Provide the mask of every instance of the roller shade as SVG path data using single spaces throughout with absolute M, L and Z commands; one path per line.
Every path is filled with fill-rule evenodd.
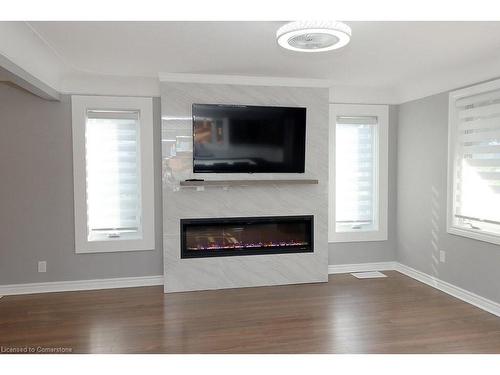
M 139 142 L 139 113 L 135 111 L 97 111 L 87 110 L 85 138 L 86 158 L 87 218 L 89 240 L 96 236 L 119 237 L 122 232 L 139 232 L 141 220 L 140 214 L 141 210 L 140 204 L 141 200 Z
M 455 223 L 469 228 L 499 233 L 500 229 L 500 89 L 458 99 L 454 102 L 456 113 L 456 123 L 451 125 L 456 127 L 454 143 L 454 161 L 455 165 L 453 178 L 454 190 L 454 197 L 453 214 Z
M 339 117 L 336 120 L 335 147 L 335 185 L 336 197 L 335 214 L 337 231 L 366 230 L 373 230 L 376 226 L 375 214 L 376 208 L 374 203 L 376 194 L 375 168 L 377 164 L 376 140 L 377 136 L 377 117 Z

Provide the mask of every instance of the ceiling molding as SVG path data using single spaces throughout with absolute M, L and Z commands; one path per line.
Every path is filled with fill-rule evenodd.
M 500 57 L 481 61 L 465 66 L 452 67 L 438 71 L 430 72 L 425 76 L 414 77 L 410 80 L 405 81 L 405 84 L 396 88 L 399 104 L 450 91 L 493 80 L 500 77 Z
M 362 86 L 334 85 L 330 88 L 329 102 L 339 104 L 387 104 L 391 105 L 395 104 L 399 104 L 399 99 L 395 90 L 391 88 L 363 87 Z
M 274 86 L 297 87 L 309 87 L 328 88 L 332 86 L 332 82 L 330 80 L 322 79 L 287 77 L 265 76 L 232 75 L 212 74 L 171 73 L 170 73 L 159 73 L 159 78 L 160 82 L 176 82 L 195 83 L 218 84 L 250 85 L 255 86 Z
M 160 83 L 156 77 L 143 77 L 98 75 L 83 73 L 77 73 L 75 72 L 63 78 L 61 86 L 61 93 L 66 94 L 93 95 L 129 96 L 160 97 Z
M 32 92 L 36 95 L 52 100 L 58 100 L 59 85 L 61 76 L 67 72 L 67 67 L 60 59 L 39 37 L 25 22 L 4 21 L 0 23 L 0 66 L 10 73 L 10 81 Z
M 30 92 L 35 95 L 44 99 L 56 101 L 60 100 L 59 92 L 46 84 L 34 76 L 15 64 L 0 53 L 0 70 L 2 73 L 2 78 Z

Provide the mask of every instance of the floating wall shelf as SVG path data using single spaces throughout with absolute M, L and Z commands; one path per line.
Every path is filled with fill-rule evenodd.
M 250 186 L 273 185 L 278 185 L 312 184 L 318 184 L 318 179 L 264 179 L 260 180 L 256 179 L 254 180 L 215 180 L 193 181 L 181 181 L 180 186 L 184 187 L 217 186 Z

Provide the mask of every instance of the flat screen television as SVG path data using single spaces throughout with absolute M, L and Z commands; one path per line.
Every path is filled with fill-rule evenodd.
M 234 105 L 192 104 L 193 124 L 193 173 L 304 173 L 305 163 L 306 127 L 306 108 Z

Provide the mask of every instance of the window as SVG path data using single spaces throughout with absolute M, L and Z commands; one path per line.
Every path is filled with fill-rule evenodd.
M 152 98 L 72 96 L 72 108 L 75 214 L 75 245 L 77 253 L 146 250 L 154 250 L 154 238 L 153 143 Z
M 359 105 L 331 104 L 330 148 L 329 229 L 329 242 L 349 242 L 387 240 L 387 194 L 388 152 L 387 146 L 388 138 L 388 107 L 383 105 Z
M 449 147 L 448 170 L 448 204 L 447 227 L 449 233 L 460 235 L 484 241 L 500 244 L 500 80 L 498 80 L 449 93 Z

